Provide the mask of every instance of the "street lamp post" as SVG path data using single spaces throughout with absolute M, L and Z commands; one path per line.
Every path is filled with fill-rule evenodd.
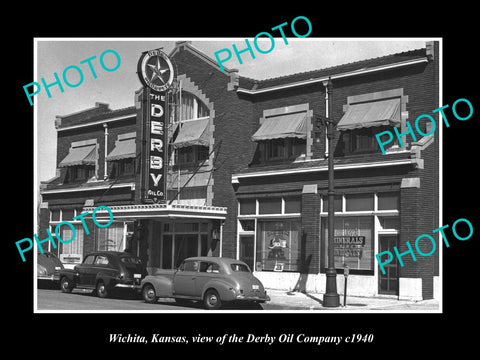
M 334 183 L 333 144 L 335 125 L 332 118 L 332 83 L 330 79 L 324 84 L 326 88 L 328 116 L 327 115 L 326 124 L 328 144 L 328 217 L 328 267 L 326 270 L 326 289 L 323 300 L 323 307 L 339 307 L 340 303 L 339 296 L 337 292 L 337 275 L 334 260 L 334 197 L 335 193 L 334 188 Z

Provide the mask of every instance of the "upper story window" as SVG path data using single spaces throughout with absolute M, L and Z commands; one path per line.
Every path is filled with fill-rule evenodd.
M 173 160 L 175 165 L 180 166 L 184 165 L 191 166 L 195 166 L 204 161 L 208 160 L 210 148 L 211 135 L 210 126 L 210 117 L 204 117 L 204 118 L 182 122 L 179 126 L 178 133 L 172 143 L 172 146 L 175 152 Z
M 91 178 L 95 176 L 95 166 L 89 165 L 83 165 L 81 166 L 72 166 L 67 168 L 66 177 L 65 175 L 64 183 L 84 182 Z
M 397 127 L 400 132 L 404 132 L 405 122 L 408 115 L 406 108 L 408 97 L 403 95 L 403 88 L 385 91 L 351 96 L 347 97 L 347 103 L 344 107 L 344 115 L 337 124 L 337 128 L 340 132 L 340 136 L 336 153 L 345 155 L 365 153 L 368 152 L 378 152 L 380 149 L 375 135 L 384 131 L 388 131 L 393 132 L 393 127 Z M 394 140 L 389 144 L 389 148 L 393 148 L 398 147 L 398 141 L 395 136 Z
M 291 159 L 293 160 L 301 156 L 305 156 L 306 143 L 306 139 L 288 138 L 283 139 L 274 139 L 265 141 L 260 143 L 259 146 L 261 147 L 260 151 L 264 156 L 263 160 L 267 161 L 274 160 L 282 160 Z
M 175 164 L 184 164 L 182 165 L 199 163 L 208 159 L 209 148 L 205 146 L 190 146 L 177 149 L 178 153 L 178 162 Z
M 118 135 L 115 145 L 114 149 L 109 153 L 106 159 L 111 165 L 110 177 L 115 178 L 126 176 L 130 176 L 134 174 L 135 165 L 136 147 L 136 141 L 135 143 L 136 135 L 135 131 L 130 133 L 122 134 Z
M 393 132 L 392 126 L 378 126 L 380 127 L 360 128 L 361 129 L 347 130 L 342 132 L 340 138 L 341 143 L 343 146 L 343 152 L 346 154 L 357 154 L 369 152 L 375 152 L 380 151 L 379 145 L 375 135 L 379 133 L 387 130 Z M 393 141 L 389 145 L 389 147 L 396 145 L 398 145 L 398 141 L 395 136 Z
M 209 116 L 209 109 L 199 98 L 192 94 L 186 91 L 182 91 L 180 96 L 178 93 L 176 100 L 177 104 L 172 104 L 172 110 L 170 111 L 171 123 L 177 123 L 180 121 L 197 119 Z
M 67 168 L 65 175 L 64 182 L 65 183 L 84 182 L 96 176 L 97 156 L 97 147 L 95 138 L 90 140 L 73 142 L 66 157 L 59 163 L 58 167 L 62 168 L 63 167 Z
M 301 156 L 305 157 L 306 153 L 307 125 L 307 112 L 305 111 L 290 113 L 284 113 L 277 115 L 269 116 L 263 119 L 259 128 L 252 136 L 252 140 L 258 143 L 257 154 L 257 161 L 262 162 L 280 160 L 294 160 Z

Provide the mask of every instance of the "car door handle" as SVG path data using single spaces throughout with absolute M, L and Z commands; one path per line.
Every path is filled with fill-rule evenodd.
M 195 280 L 196 278 L 197 277 L 192 277 L 192 280 Z

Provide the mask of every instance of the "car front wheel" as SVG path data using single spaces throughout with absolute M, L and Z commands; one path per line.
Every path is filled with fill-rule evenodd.
M 206 309 L 211 310 L 215 310 L 219 309 L 222 305 L 222 303 L 217 291 L 213 289 L 208 289 L 204 296 L 204 305 Z
M 60 287 L 62 292 L 67 293 L 71 293 L 73 288 L 70 283 L 70 282 L 67 277 L 62 277 L 61 281 L 60 282 Z
M 142 292 L 142 296 L 145 302 L 150 303 L 156 303 L 157 299 L 156 293 L 154 288 L 151 284 L 147 284 L 143 287 Z
M 98 297 L 102 298 L 106 298 L 108 295 L 108 291 L 103 281 L 99 281 L 97 284 L 96 289 L 96 293 Z

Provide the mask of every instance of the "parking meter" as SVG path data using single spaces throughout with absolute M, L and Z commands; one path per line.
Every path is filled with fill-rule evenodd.
M 344 308 L 346 305 L 347 287 L 347 281 L 349 273 L 349 267 L 346 265 L 344 265 Z

